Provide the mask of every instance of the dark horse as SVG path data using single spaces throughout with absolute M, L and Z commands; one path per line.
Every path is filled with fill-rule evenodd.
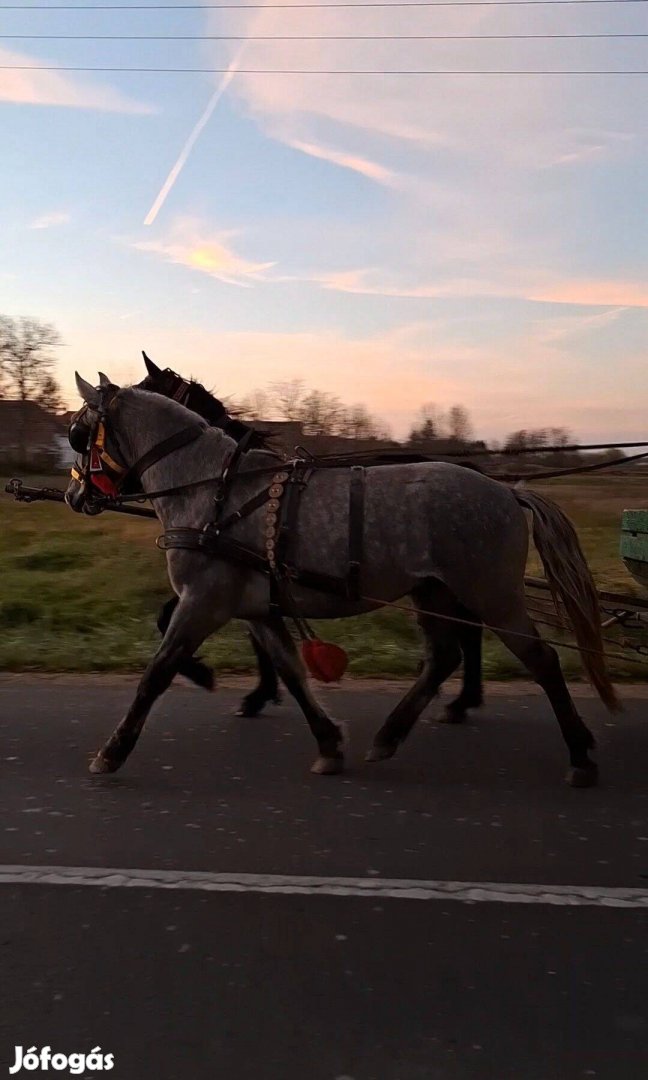
M 194 379 L 187 380 L 170 369 L 160 369 L 144 352 L 143 356 L 148 374 L 137 387 L 176 400 L 213 426 L 221 429 L 238 443 L 245 437 L 247 449 L 272 449 L 267 436 L 229 413 L 224 404 Z M 452 629 L 463 657 L 463 683 L 460 695 L 446 706 L 444 718 L 447 722 L 460 722 L 465 719 L 469 709 L 479 707 L 483 702 L 483 688 L 481 668 L 482 648 L 482 631 L 478 627 L 457 625 Z M 253 635 L 249 636 L 258 662 L 259 682 L 243 699 L 237 713 L 242 716 L 253 717 L 259 714 L 268 702 L 280 703 L 279 690 L 276 670 L 270 656 Z M 337 456 L 335 460 L 343 464 L 403 464 L 436 460 L 431 457 L 405 452 L 376 452 L 360 455 Z M 180 673 L 202 687 L 212 690 L 214 674 L 199 658 L 183 658 Z M 178 604 L 178 597 L 174 596 L 163 605 L 157 621 L 159 631 L 164 637 Z M 467 467 L 479 471 L 478 467 L 471 463 Z M 475 621 L 468 611 L 465 618 Z

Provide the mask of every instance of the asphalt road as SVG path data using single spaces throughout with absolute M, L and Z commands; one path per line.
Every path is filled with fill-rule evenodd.
M 15 1045 L 87 1053 L 96 1046 L 115 1055 L 115 1080 L 212 1080 L 569 1080 L 584 1077 L 642 1080 L 648 1073 L 648 909 L 547 901 L 541 886 L 571 885 L 648 891 L 648 700 L 629 700 L 626 714 L 612 719 L 590 698 L 579 703 L 598 738 L 602 786 L 582 791 L 563 786 L 566 758 L 557 727 L 541 698 L 512 692 L 495 698 L 463 728 L 438 725 L 434 709 L 394 760 L 365 765 L 362 756 L 395 697 L 394 688 L 323 691 L 334 713 L 352 727 L 349 769 L 342 777 L 315 777 L 307 771 L 316 751 L 301 716 L 288 703 L 253 721 L 232 715 L 239 692 L 224 690 L 213 696 L 176 687 L 163 699 L 127 766 L 113 777 L 90 777 L 86 763 L 120 716 L 134 689 L 125 683 L 7 679 L 0 681 L 0 864 L 19 868 L 15 879 L 0 886 L 0 1076 L 15 1062 Z M 237 892 L 120 884 L 28 882 L 28 867 L 173 871 L 232 875 L 283 875 L 300 889 L 305 878 L 356 880 L 361 886 L 347 895 L 323 895 L 307 884 L 302 892 L 264 893 L 252 885 Z M 362 881 L 378 880 L 526 884 L 534 891 L 534 903 L 410 899 L 362 893 Z

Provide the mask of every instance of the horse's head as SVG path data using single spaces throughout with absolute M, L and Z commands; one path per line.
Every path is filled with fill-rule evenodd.
M 106 498 L 113 499 L 120 495 L 143 494 L 142 477 L 154 466 L 202 436 L 208 426 L 179 404 L 133 387 L 121 388 L 101 374 L 99 386 L 94 387 L 76 374 L 76 383 L 84 404 L 72 420 L 69 431 L 69 442 L 80 456 L 75 464 L 65 497 L 69 506 L 78 512 L 95 513 L 100 511 Z
M 92 514 L 100 512 L 101 506 L 96 501 L 102 496 L 114 496 L 118 493 L 120 481 L 128 471 L 127 465 L 120 460 L 120 450 L 107 422 L 108 413 L 114 405 L 120 388 L 111 382 L 103 373 L 99 374 L 100 384 L 95 388 L 76 372 L 76 384 L 84 405 L 73 415 L 68 431 L 68 440 L 73 450 L 79 455 L 71 471 L 71 478 L 65 493 L 65 501 L 74 511 Z
M 255 431 L 249 425 L 229 413 L 224 403 L 217 398 L 200 383 L 194 379 L 186 379 L 169 368 L 161 369 L 143 352 L 147 375 L 137 386 L 143 389 L 177 401 L 204 419 L 212 426 L 220 428 L 237 442 L 252 431 L 252 435 L 247 442 L 248 448 L 268 448 L 266 435 L 259 431 Z

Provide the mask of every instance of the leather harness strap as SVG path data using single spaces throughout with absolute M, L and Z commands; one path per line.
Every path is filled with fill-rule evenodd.
M 302 460 L 283 465 L 283 470 L 273 476 L 273 483 L 223 519 L 207 524 L 202 530 L 182 527 L 169 529 L 156 541 L 161 550 L 182 549 L 201 551 L 205 554 L 248 566 L 270 577 L 270 603 L 273 608 L 296 619 L 298 614 L 290 592 L 290 585 L 297 585 L 355 600 L 359 600 L 364 517 L 365 469 L 355 465 L 350 472 L 349 507 L 349 564 L 346 576 L 335 576 L 317 571 L 300 569 L 295 564 L 295 540 L 298 524 L 300 497 L 316 467 Z M 267 505 L 264 553 L 257 552 L 235 539 L 224 534 L 229 527 L 252 513 L 263 505 Z
M 205 429 L 194 425 L 180 430 L 168 438 L 155 445 L 147 452 L 126 472 L 124 480 L 134 477 L 139 481 L 144 473 L 155 464 L 173 452 L 197 440 L 203 433 Z

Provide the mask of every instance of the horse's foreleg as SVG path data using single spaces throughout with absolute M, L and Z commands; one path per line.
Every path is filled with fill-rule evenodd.
M 319 755 L 312 767 L 312 771 L 319 774 L 331 774 L 341 772 L 344 765 L 342 729 L 332 721 L 310 691 L 305 670 L 293 640 L 282 619 L 271 617 L 265 621 L 252 623 L 252 632 L 262 648 L 267 651 L 288 691 L 295 699 L 305 716 L 318 745 Z
M 116 771 L 125 761 L 135 746 L 148 715 L 156 699 L 163 694 L 181 668 L 184 661 L 190 658 L 207 636 L 226 622 L 229 616 L 210 609 L 203 599 L 197 596 L 180 598 L 160 647 L 141 678 L 135 697 L 125 717 L 90 764 L 90 772 L 95 773 L 107 773 Z
M 259 671 L 259 681 L 256 687 L 244 697 L 236 715 L 247 717 L 256 717 L 268 702 L 280 703 L 280 695 L 276 671 L 271 658 L 251 632 L 250 639 L 257 659 Z

